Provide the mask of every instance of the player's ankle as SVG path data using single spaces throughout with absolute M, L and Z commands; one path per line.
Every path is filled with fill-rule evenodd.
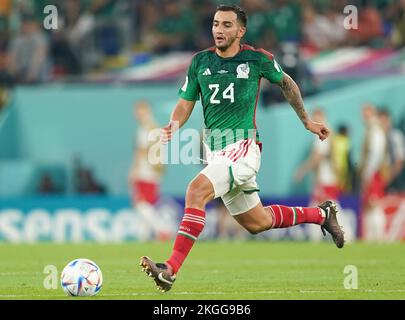
M 175 274 L 174 273 L 174 270 L 172 266 L 171 267 L 170 263 L 166 262 L 165 264 L 167 267 L 167 272 L 171 275 Z

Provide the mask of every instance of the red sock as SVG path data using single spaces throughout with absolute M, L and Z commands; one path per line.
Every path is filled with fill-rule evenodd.
M 186 208 L 183 218 L 178 231 L 178 234 L 175 240 L 173 249 L 171 257 L 166 261 L 173 269 L 173 273 L 177 273 L 191 249 L 195 241 L 203 229 L 205 224 L 205 211 L 197 209 L 191 208 Z
M 289 207 L 278 205 L 272 205 L 264 208 L 271 214 L 273 219 L 272 228 L 285 228 L 304 223 L 312 223 L 322 225 L 325 219 L 324 211 L 317 207 L 308 208 L 298 207 Z

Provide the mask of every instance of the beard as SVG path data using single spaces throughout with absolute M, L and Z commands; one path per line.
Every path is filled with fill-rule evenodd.
M 231 38 L 227 41 L 227 42 L 221 45 L 216 45 L 216 47 L 219 51 L 223 52 L 227 50 L 235 41 L 236 40 L 236 36 L 235 36 Z

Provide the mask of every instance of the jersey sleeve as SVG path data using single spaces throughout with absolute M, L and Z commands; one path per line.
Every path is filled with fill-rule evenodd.
M 276 83 L 280 82 L 283 76 L 283 71 L 281 67 L 274 58 L 272 54 L 269 52 L 265 50 L 261 49 L 260 51 L 262 55 L 262 60 L 261 65 L 260 76 L 265 78 L 271 82 Z
M 194 56 L 189 67 L 185 81 L 183 85 L 179 90 L 179 96 L 184 99 L 190 101 L 195 101 L 199 100 L 199 95 L 200 91 L 198 82 L 197 73 L 197 67 L 196 56 Z

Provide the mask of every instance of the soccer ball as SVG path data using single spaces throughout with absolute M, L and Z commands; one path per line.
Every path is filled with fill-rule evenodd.
M 97 294 L 100 290 L 102 286 L 103 280 L 101 269 L 97 265 L 96 263 L 88 259 L 80 258 L 69 262 L 63 270 L 61 276 L 61 284 L 63 289 L 67 295 L 72 296 L 93 296 Z

